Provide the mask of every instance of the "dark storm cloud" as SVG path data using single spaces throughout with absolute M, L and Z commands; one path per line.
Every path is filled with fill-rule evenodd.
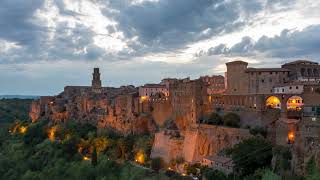
M 67 24 L 60 23 L 53 29 L 48 28 L 36 21 L 35 12 L 43 7 L 44 0 L 2 0 L 0 3 L 0 39 L 4 39 L 10 42 L 14 42 L 21 46 L 19 49 L 12 50 L 10 54 L 0 55 L 0 63 L 14 63 L 43 60 L 59 60 L 63 59 L 74 60 L 94 60 L 103 59 L 112 61 L 116 59 L 121 60 L 125 59 L 128 60 L 134 57 L 157 52 L 178 52 L 189 44 L 205 39 L 225 34 L 239 30 L 250 22 L 250 18 L 267 7 L 271 9 L 275 7 L 289 7 L 288 2 L 284 0 L 280 1 L 268 0 L 269 1 L 248 0 L 244 1 L 238 0 L 229 1 L 223 0 L 173 0 L 147 1 L 137 4 L 133 4 L 127 0 L 93 1 L 96 3 L 107 5 L 103 11 L 104 15 L 118 23 L 117 26 L 105 26 L 109 33 L 122 31 L 127 39 L 137 36 L 139 40 L 128 42 L 129 50 L 125 49 L 116 53 L 109 53 L 94 44 L 93 37 L 97 35 L 90 29 L 78 23 L 75 28 L 70 29 Z M 54 0 L 52 4 L 56 5 L 59 11 L 59 16 L 66 16 L 77 19 L 84 15 L 65 8 L 64 0 Z M 49 39 L 49 33 L 55 32 L 53 39 Z M 67 32 L 69 29 L 71 33 Z
M 146 1 L 140 4 L 132 5 L 126 1 L 108 2 L 109 7 L 119 10 L 118 13 L 111 13 L 110 9 L 105 9 L 105 15 L 109 17 L 112 16 L 115 20 L 119 22 L 119 29 L 123 31 L 127 37 L 138 36 L 140 44 L 131 46 L 136 49 L 155 52 L 160 51 L 173 50 L 181 48 L 190 43 L 225 33 L 236 31 L 246 24 L 247 18 L 262 10 L 264 3 L 252 0 L 246 1 L 205 0 L 162 0 L 154 2 Z
M 10 41 L 12 41 L 22 45 L 29 45 L 33 43 L 39 39 L 39 35 L 45 30 L 38 25 L 37 25 L 32 22 L 34 12 L 38 9 L 43 6 L 43 0 L 0 0 L 0 38 Z
M 239 56 L 254 56 L 259 54 L 263 54 L 269 57 L 281 58 L 302 57 L 306 56 L 311 57 L 320 57 L 320 25 L 314 25 L 306 28 L 301 31 L 295 31 L 283 30 L 280 35 L 272 37 L 262 36 L 256 43 L 249 37 L 243 37 L 242 41 L 229 48 L 225 44 L 221 44 L 208 50 L 208 55 L 216 55 Z

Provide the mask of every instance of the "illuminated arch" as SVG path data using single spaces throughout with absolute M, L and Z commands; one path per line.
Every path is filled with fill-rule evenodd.
M 303 99 L 299 96 L 291 96 L 287 101 L 287 109 L 290 110 L 300 111 L 302 109 L 303 103 Z
M 281 109 L 281 102 L 279 98 L 275 96 L 271 96 L 267 98 L 266 102 L 266 106 L 270 108 L 277 109 Z

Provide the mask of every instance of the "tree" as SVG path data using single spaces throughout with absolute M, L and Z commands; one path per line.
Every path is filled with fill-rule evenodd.
M 264 137 L 265 139 L 267 136 L 267 129 L 262 127 L 257 127 L 253 128 L 250 128 L 250 132 L 251 134 L 257 136 L 255 135 L 260 135 Z
M 240 127 L 240 116 L 234 113 L 230 113 L 226 114 L 223 118 L 223 121 L 225 126 L 233 127 L 237 128 Z
M 34 123 L 30 124 L 28 128 L 28 129 L 24 135 L 24 142 L 27 144 L 36 144 L 40 143 L 47 138 L 46 125 L 47 127 L 48 121 L 41 120 L 41 121 Z
M 98 164 L 97 159 L 97 150 L 95 146 L 92 153 L 92 158 L 91 162 L 93 166 L 97 166 L 97 162 Z
M 164 162 L 162 158 L 158 157 L 151 159 L 151 168 L 157 172 L 159 172 L 160 169 L 164 168 Z
M 223 120 L 221 116 L 219 114 L 212 112 L 214 113 L 211 113 L 208 119 L 205 123 L 211 125 L 221 125 L 223 124 Z
M 256 138 L 251 138 L 244 141 L 236 145 L 227 153 L 231 154 L 232 158 L 235 164 L 236 168 L 240 170 L 241 175 L 248 175 L 254 172 L 255 172 L 256 169 L 261 168 L 267 167 L 271 165 L 272 153 L 272 144 L 268 141 L 265 140 L 261 138 L 258 138 L 254 137 Z
M 272 172 L 272 171 L 268 169 L 264 171 L 264 174 L 263 174 L 261 179 L 264 180 L 281 180 L 281 177 Z
M 206 167 L 202 169 L 202 176 L 206 178 L 204 179 L 211 180 L 226 180 L 227 178 L 227 176 L 223 173 L 221 171 L 215 170 L 211 168 Z

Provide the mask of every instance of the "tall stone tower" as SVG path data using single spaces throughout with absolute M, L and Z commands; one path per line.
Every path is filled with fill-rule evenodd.
M 100 76 L 99 68 L 94 68 L 94 71 L 92 75 L 93 75 L 92 84 L 92 91 L 95 93 L 101 93 L 102 91 Z
M 226 73 L 227 80 L 227 86 L 226 93 L 229 94 L 245 94 L 249 92 L 248 85 L 249 87 L 249 78 L 247 73 L 246 72 L 248 64 L 247 62 L 241 61 L 237 60 L 239 61 L 234 61 L 226 63 L 227 67 L 227 75 Z

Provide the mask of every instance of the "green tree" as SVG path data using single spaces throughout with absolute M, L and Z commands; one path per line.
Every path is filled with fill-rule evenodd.
M 265 140 L 261 138 L 250 138 L 236 145 L 230 150 L 228 151 L 229 155 L 231 153 L 232 158 L 235 164 L 236 168 L 240 170 L 241 175 L 248 175 L 252 173 L 257 169 L 267 167 L 271 165 L 272 153 L 272 144 L 268 141 Z
M 264 137 L 265 139 L 267 136 L 267 129 L 262 127 L 253 127 L 255 128 L 251 128 L 250 131 L 251 134 L 257 136 L 255 135 L 260 135 Z
M 151 159 L 151 168 L 157 172 L 159 172 L 160 169 L 164 168 L 165 165 L 163 159 L 159 157 L 158 157 Z
M 91 161 L 93 166 L 97 166 L 98 162 L 97 153 L 96 147 L 94 147 L 92 154 L 92 160 Z
M 47 127 L 48 121 L 44 120 L 42 120 L 35 123 L 31 123 L 28 127 L 28 129 L 24 135 L 24 142 L 27 144 L 36 144 L 40 143 L 47 138 Z
M 237 128 L 240 127 L 240 116 L 234 113 L 230 113 L 226 114 L 223 118 L 223 121 L 225 126 L 233 127 Z
M 211 113 L 209 117 L 205 122 L 206 124 L 213 125 L 221 125 L 223 124 L 223 120 L 221 116 L 219 114 L 212 112 L 214 113 Z
M 202 176 L 206 178 L 204 179 L 211 180 L 226 180 L 227 178 L 227 177 L 223 172 L 216 170 L 215 170 L 211 168 L 206 167 L 204 168 L 203 168 L 201 172 L 202 172 Z
M 272 171 L 268 169 L 266 170 L 265 170 L 264 174 L 262 176 L 261 180 L 281 180 L 281 177 L 272 172 Z

